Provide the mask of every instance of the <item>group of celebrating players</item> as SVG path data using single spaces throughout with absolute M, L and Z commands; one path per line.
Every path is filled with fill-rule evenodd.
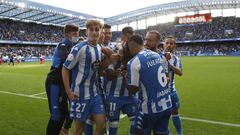
M 160 34 L 156 31 L 149 31 L 144 39 L 139 35 L 135 34 L 133 28 L 129 27 L 122 28 L 121 39 L 121 43 L 118 44 L 110 42 L 112 36 L 111 25 L 103 24 L 97 20 L 89 20 L 86 24 L 86 30 L 87 40 L 82 41 L 78 41 L 79 26 L 71 25 L 66 25 L 64 29 L 64 38 L 55 49 L 51 69 L 47 76 L 45 85 L 49 103 L 50 117 L 47 128 L 47 135 L 51 135 L 68 134 L 68 130 L 71 126 L 72 120 L 75 122 L 74 135 L 101 135 L 106 134 L 113 135 L 117 135 L 118 124 L 121 113 L 127 115 L 130 122 L 130 132 L 122 134 L 139 135 L 166 135 L 170 134 L 168 126 L 169 120 L 171 116 L 178 135 L 182 135 L 181 121 L 178 114 L 179 104 L 179 100 L 174 83 L 174 74 L 182 76 L 182 67 L 180 59 L 174 53 L 176 46 L 176 41 L 174 37 L 170 36 L 165 39 L 163 49 L 159 46 L 160 42 Z M 68 100 L 71 105 L 68 110 Z

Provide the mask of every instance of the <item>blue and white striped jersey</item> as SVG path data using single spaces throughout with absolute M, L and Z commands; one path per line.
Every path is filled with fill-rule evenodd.
M 182 64 L 180 58 L 178 57 L 174 54 L 173 54 L 171 59 L 169 61 L 169 65 L 172 65 L 180 69 L 181 71 L 182 69 Z M 169 87 L 171 90 L 172 91 L 176 91 L 174 79 L 174 72 L 170 67 L 169 69 L 169 76 L 170 78 Z
M 135 57 L 128 62 L 128 85 L 140 87 L 139 96 L 140 101 L 141 101 L 140 105 L 140 109 L 143 113 L 148 114 L 158 113 L 168 109 L 172 107 L 172 105 L 170 97 L 170 90 L 167 85 L 167 80 L 164 61 L 163 58 L 157 53 L 146 49 L 141 51 L 135 56 Z
M 80 43 L 73 47 L 67 59 L 64 64 L 64 65 L 67 69 L 71 70 L 72 75 L 71 82 L 71 89 L 75 94 L 79 96 L 80 99 L 84 99 L 84 100 L 93 98 L 94 97 L 98 94 L 96 85 L 98 80 L 97 77 L 97 73 L 99 66 L 99 62 L 103 60 L 102 59 L 101 46 L 99 45 L 94 46 L 90 45 L 87 41 L 84 41 Z
M 105 76 L 104 79 L 104 83 L 103 87 L 105 91 L 106 96 L 109 97 L 128 97 L 129 95 L 129 93 L 125 86 L 124 81 L 125 81 L 122 75 L 119 75 L 118 78 L 117 78 L 113 80 L 108 80 Z M 120 68 L 121 64 L 120 62 L 118 63 L 112 64 L 108 66 L 108 69 L 116 70 L 116 69 Z M 112 50 L 117 53 L 117 52 L 119 49 L 117 45 L 118 44 L 114 44 L 110 43 L 107 47 L 108 47 Z

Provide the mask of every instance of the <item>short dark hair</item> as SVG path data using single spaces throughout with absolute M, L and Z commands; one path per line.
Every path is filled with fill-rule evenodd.
M 66 26 L 65 24 L 64 30 L 64 34 L 68 34 L 72 32 L 76 32 L 80 30 L 78 26 L 71 24 L 67 24 Z
M 111 29 L 111 25 L 107 24 L 104 24 L 104 28 L 109 29 Z
M 137 34 L 138 35 L 134 35 L 129 38 L 128 43 L 130 42 L 134 42 L 141 46 L 143 46 L 144 42 L 142 36 Z
M 160 33 L 158 31 L 154 30 L 150 31 L 147 33 L 154 34 L 155 34 L 158 41 L 159 40 L 160 42 Z
M 126 28 L 125 26 L 122 30 L 123 35 L 124 34 L 129 34 L 127 33 L 131 34 L 134 34 L 134 31 L 132 27 L 128 26 Z

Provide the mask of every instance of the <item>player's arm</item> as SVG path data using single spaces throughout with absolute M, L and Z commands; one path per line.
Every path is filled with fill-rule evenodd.
M 124 74 L 123 72 L 125 79 L 125 83 L 128 85 L 126 85 L 129 92 L 132 93 L 136 93 L 138 90 L 139 92 L 140 73 L 139 75 L 140 67 L 140 62 L 138 57 L 135 58 L 135 59 L 129 62 L 127 68 L 127 73 L 126 70 Z
M 105 76 L 106 76 L 108 80 L 113 80 L 117 78 L 118 78 L 119 75 L 121 71 L 120 70 L 116 70 L 112 68 L 107 68 L 105 71 Z
M 70 80 L 70 70 L 69 70 L 65 67 L 63 67 L 62 70 L 62 75 L 64 84 L 65 90 L 70 100 L 74 100 L 78 97 L 75 95 L 71 92 L 69 80 Z
M 184 75 L 183 74 L 182 69 L 182 65 L 180 60 L 178 59 L 175 60 L 177 61 L 175 65 L 170 59 L 169 64 L 171 66 L 169 66 L 174 72 L 176 74 L 180 76 Z
M 67 57 L 69 52 L 66 45 L 64 43 L 60 43 L 57 48 L 58 50 L 58 55 L 62 63 L 63 62 L 65 61 Z
M 66 60 L 63 65 L 62 72 L 63 81 L 65 89 L 66 92 L 70 100 L 76 100 L 78 98 L 76 94 L 75 96 L 71 91 L 70 86 L 70 70 L 74 68 L 76 65 L 78 61 L 80 52 L 77 47 L 76 47 L 72 49 Z

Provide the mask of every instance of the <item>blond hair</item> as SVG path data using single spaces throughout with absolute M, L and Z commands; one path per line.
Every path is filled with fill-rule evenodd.
M 97 26 L 96 25 L 100 27 L 102 29 L 103 28 L 103 24 L 98 20 L 88 20 L 86 23 L 86 25 L 87 29 L 93 26 Z

